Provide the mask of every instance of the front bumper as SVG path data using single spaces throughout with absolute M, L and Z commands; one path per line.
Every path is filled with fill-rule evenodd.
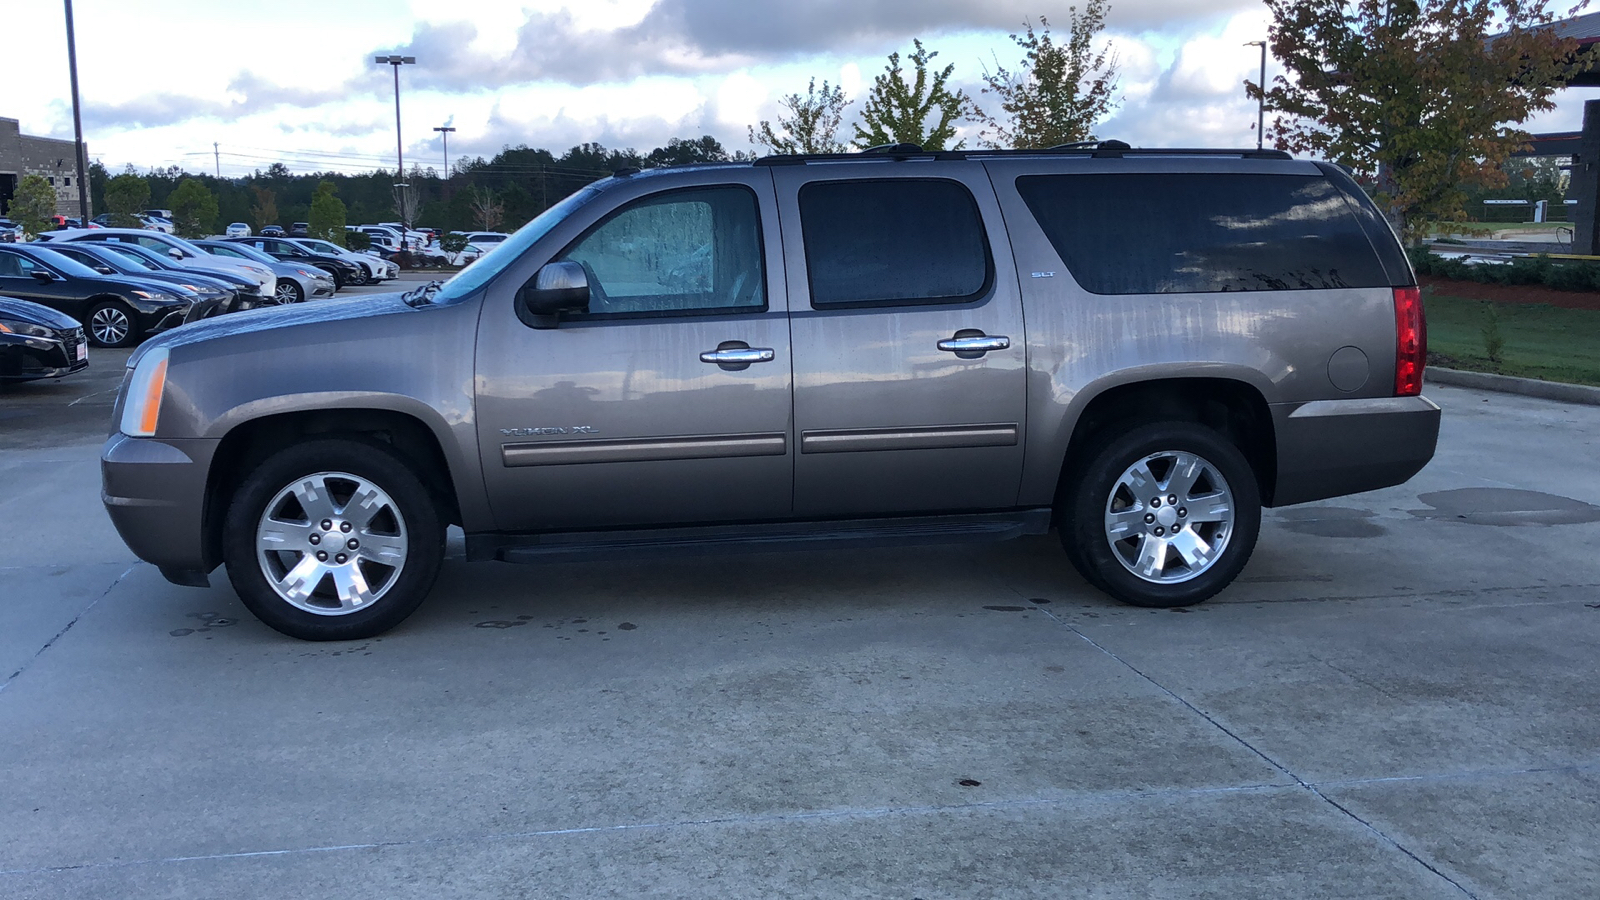
M 1422 396 L 1318 401 L 1308 403 L 1273 404 L 1272 411 L 1277 442 L 1278 472 L 1270 506 L 1282 506 L 1369 491 L 1404 483 L 1422 469 L 1434 455 L 1440 426 L 1441 408 Z
M 0 334 L 0 380 L 32 380 L 62 377 L 86 369 L 89 364 L 86 352 L 80 351 L 87 346 L 83 333 L 81 329 L 74 332 L 58 332 L 55 336 L 46 337 L 12 334 Z
M 205 575 L 218 564 L 205 545 L 206 487 L 210 463 L 219 441 L 208 439 L 152 439 L 113 434 L 101 448 L 102 500 L 117 531 L 134 555 L 159 567 L 169 579 L 182 584 L 204 583 Z

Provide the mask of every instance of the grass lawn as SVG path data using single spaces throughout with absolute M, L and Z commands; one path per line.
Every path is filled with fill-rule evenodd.
M 1545 305 L 1489 302 L 1425 292 L 1429 353 L 1449 358 L 1434 361 L 1448 367 L 1573 383 L 1600 385 L 1600 311 L 1557 308 Z M 1489 361 L 1482 332 L 1486 308 L 1492 306 L 1497 310 L 1500 334 L 1504 339 L 1503 361 L 1498 365 Z

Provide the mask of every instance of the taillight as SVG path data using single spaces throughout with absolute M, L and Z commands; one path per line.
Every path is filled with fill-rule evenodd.
M 1396 328 L 1395 396 L 1415 396 L 1421 394 L 1426 358 L 1426 324 L 1419 286 L 1395 287 L 1393 294 Z

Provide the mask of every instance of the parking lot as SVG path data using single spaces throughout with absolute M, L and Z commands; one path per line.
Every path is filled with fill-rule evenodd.
M 614 564 L 466 565 L 457 549 L 423 610 L 387 636 L 350 645 L 293 642 L 255 622 L 216 572 L 211 589 L 173 587 L 124 548 L 100 506 L 97 456 L 127 351 L 94 350 L 88 374 L 0 392 L 0 841 L 0 896 L 11 898 L 375 896 L 768 897 L 1590 897 L 1600 879 L 1600 656 L 1599 409 L 1431 385 L 1446 414 L 1438 457 L 1408 486 L 1267 513 L 1259 548 L 1239 584 L 1201 607 L 1157 612 L 1117 605 L 1083 584 L 1051 537 L 977 547 L 802 552 Z

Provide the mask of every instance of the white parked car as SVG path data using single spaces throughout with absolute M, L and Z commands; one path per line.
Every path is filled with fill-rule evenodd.
M 98 241 L 132 243 L 165 255 L 179 265 L 196 269 L 219 271 L 249 278 L 260 285 L 263 295 L 271 297 L 275 294 L 277 280 L 275 274 L 266 267 L 251 261 L 227 259 L 210 254 L 181 238 L 169 234 L 148 230 L 125 228 L 99 228 L 95 229 L 77 229 L 46 233 L 51 242 Z
M 252 236 L 252 230 L 248 224 L 240 222 L 236 222 L 228 225 L 225 231 L 225 236 L 230 238 L 241 237 L 248 237 Z
M 396 278 L 399 273 L 399 266 L 374 254 L 354 252 L 325 240 L 309 238 L 291 238 L 287 242 L 301 247 L 309 252 L 333 256 L 347 260 L 363 267 L 368 273 L 368 284 Z

